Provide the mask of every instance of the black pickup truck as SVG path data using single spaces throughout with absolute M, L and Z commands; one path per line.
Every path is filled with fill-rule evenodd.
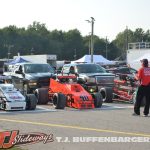
M 100 92 L 103 98 L 103 101 L 106 102 L 112 102 L 113 95 L 114 79 L 115 75 L 111 73 L 107 73 L 105 69 L 99 65 L 97 64 L 88 63 L 84 63 L 80 64 L 76 63 L 77 64 L 67 64 L 63 66 L 61 74 L 75 74 L 77 77 L 77 82 L 83 86 L 88 92 L 92 93 L 96 92 Z
M 12 66 L 9 72 L 4 72 L 5 75 L 9 75 L 12 77 L 12 81 L 15 87 L 20 90 L 24 92 L 26 92 L 26 94 L 34 93 L 36 95 L 39 104 L 45 104 L 48 102 L 48 98 L 47 96 L 48 94 L 48 89 L 50 81 L 50 78 L 54 78 L 55 79 L 56 77 L 54 73 L 54 69 L 48 64 L 28 63 L 19 63 L 21 64 L 16 64 Z M 45 90 L 46 88 L 47 90 Z

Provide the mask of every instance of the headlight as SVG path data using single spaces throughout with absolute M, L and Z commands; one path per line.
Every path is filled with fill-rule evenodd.
M 36 86 L 37 84 L 37 82 L 29 82 L 29 86 Z
M 91 93 L 96 92 L 94 91 L 96 90 L 91 88 L 90 91 Z
M 88 86 L 88 91 L 91 93 L 93 93 L 97 91 L 97 87 L 95 86 L 90 86 L 89 88 Z

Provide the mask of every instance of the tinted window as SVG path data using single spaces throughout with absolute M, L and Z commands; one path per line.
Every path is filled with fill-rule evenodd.
M 130 73 L 129 68 L 121 68 L 119 72 L 120 73 L 125 74 L 129 74 Z
M 25 73 L 44 73 L 49 72 L 54 73 L 54 70 L 50 65 L 46 64 L 25 64 L 24 67 Z
M 77 72 L 80 73 L 106 73 L 105 69 L 98 65 L 92 64 L 84 64 L 80 65 L 77 65 Z
M 107 69 L 106 71 L 109 73 L 115 73 L 113 74 L 119 73 L 119 70 L 115 68 L 116 69 Z

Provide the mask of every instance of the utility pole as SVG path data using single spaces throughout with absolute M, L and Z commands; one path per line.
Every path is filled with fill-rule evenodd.
M 93 59 L 94 47 L 93 35 L 94 33 L 94 23 L 95 19 L 92 17 L 91 18 L 91 63 L 93 63 Z
M 94 42 L 93 38 L 94 34 L 94 23 L 95 19 L 92 17 L 91 16 L 91 21 L 87 20 L 85 20 L 89 23 L 91 23 L 91 41 L 90 45 L 91 43 L 90 47 L 91 45 L 90 51 L 91 49 L 91 63 L 93 63 L 93 59 L 94 47 Z
M 106 37 L 106 60 L 107 58 L 107 53 L 108 49 L 107 36 Z
M 125 46 L 126 44 L 125 48 L 126 60 L 127 62 L 127 56 L 128 44 L 128 26 L 126 26 L 126 33 L 125 31 L 126 37 L 126 41 Z
M 14 45 L 7 44 L 3 45 L 8 48 L 7 57 L 9 63 L 9 61 L 11 52 L 10 51 L 13 46 L 14 48 Z
M 91 55 L 91 32 L 89 32 L 89 38 L 88 36 L 89 40 L 89 55 Z
M 74 53 L 74 59 L 76 60 L 77 53 L 75 48 Z
M 126 52 L 128 49 L 128 26 L 126 26 Z
M 35 54 L 34 53 L 34 48 L 32 47 L 30 51 L 31 51 L 31 55 Z

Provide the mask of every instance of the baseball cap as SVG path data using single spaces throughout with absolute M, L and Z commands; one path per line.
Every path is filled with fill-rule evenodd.
M 140 60 L 141 62 L 149 64 L 148 63 L 148 59 L 145 58 L 145 59 Z
M 141 62 L 146 68 L 148 65 L 148 59 L 142 59 Z

